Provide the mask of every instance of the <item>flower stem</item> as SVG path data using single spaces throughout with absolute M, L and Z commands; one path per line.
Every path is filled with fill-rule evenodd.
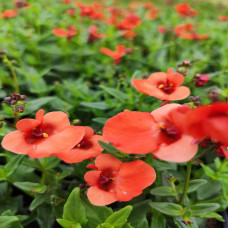
M 206 149 L 201 153 L 190 161 L 194 162 L 198 160 L 198 159 L 211 149 L 214 147 L 212 146 L 210 147 L 209 147 Z
M 185 179 L 184 188 L 183 193 L 180 200 L 180 204 L 183 205 L 184 200 L 187 194 L 187 192 L 189 184 L 190 179 L 191 169 L 192 162 L 190 161 L 188 162 L 187 163 L 187 167 Z
M 19 94 L 20 93 L 19 89 L 19 85 L 17 79 L 13 66 L 12 62 L 8 59 L 6 55 L 3 55 L 3 62 L 7 64 L 9 68 L 11 74 L 14 81 L 15 92 Z

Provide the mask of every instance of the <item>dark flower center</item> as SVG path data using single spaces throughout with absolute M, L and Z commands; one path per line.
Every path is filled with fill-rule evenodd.
M 163 134 L 167 137 L 171 139 L 176 140 L 180 139 L 180 133 L 178 129 L 176 128 L 178 127 L 173 126 L 171 127 L 169 127 L 165 128 L 161 127 L 161 130 Z
M 36 138 L 44 138 L 48 137 L 48 134 L 44 133 L 40 126 L 39 126 L 35 128 L 31 131 L 32 136 Z
M 174 92 L 174 87 L 172 83 L 171 82 L 167 82 L 165 83 L 160 83 L 158 86 L 159 90 L 160 89 L 167 94 L 170 94 Z

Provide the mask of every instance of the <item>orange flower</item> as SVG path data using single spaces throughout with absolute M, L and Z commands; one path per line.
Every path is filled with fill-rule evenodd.
M 189 23 L 186 24 L 177 26 L 175 29 L 175 32 L 178 37 L 181 37 L 188 40 L 201 40 L 209 38 L 209 36 L 207 35 L 198 35 L 195 31 L 195 29 L 193 25 Z
M 182 16 L 187 17 L 187 16 L 192 17 L 198 14 L 198 12 L 194 10 L 190 7 L 188 3 L 182 3 L 180 4 L 174 6 L 174 7 L 178 14 Z
M 218 18 L 220 20 L 224 22 L 228 21 L 228 16 L 219 15 Z
M 158 18 L 159 14 L 159 9 L 155 8 L 151 8 L 153 9 L 150 9 L 148 13 L 147 12 L 146 17 L 150 20 L 154 20 Z
M 128 201 L 137 196 L 141 194 L 143 189 L 149 186 L 154 182 L 156 178 L 156 174 L 154 170 L 151 166 L 140 160 L 137 160 L 123 163 L 112 155 L 108 154 L 102 154 L 97 157 L 95 161 L 95 165 L 90 165 L 87 167 L 95 168 L 95 170 L 87 172 L 84 177 L 87 183 L 92 186 L 88 190 L 87 195 L 90 202 L 95 205 L 100 206 L 110 204 L 116 201 Z
M 19 154 L 28 154 L 29 157 L 36 158 L 47 157 L 59 152 L 69 149 L 73 148 L 77 143 L 81 141 L 85 133 L 84 127 L 69 126 L 70 124 L 67 115 L 63 112 L 51 112 L 44 115 L 44 110 L 40 109 L 37 113 L 35 119 L 23 119 L 19 121 L 16 126 L 18 131 L 14 131 L 9 133 L 3 138 L 2 145 L 3 148 L 12 152 Z
M 140 17 L 135 14 L 131 13 L 132 14 L 128 14 L 118 25 L 118 29 L 125 30 L 130 30 L 140 25 L 141 23 Z
M 56 36 L 61 37 L 67 37 L 68 40 L 70 40 L 78 33 L 77 30 L 75 30 L 74 26 L 70 25 L 66 31 L 66 29 L 58 28 L 53 29 L 52 31 Z
M 85 134 L 81 141 L 77 142 L 73 148 L 65 151 L 54 154 L 54 155 L 62 160 L 67 163 L 76 163 L 80 162 L 84 160 L 93 158 L 101 154 L 103 148 L 99 145 L 98 140 L 103 140 L 103 137 L 98 135 L 94 135 L 94 131 L 89 127 L 85 127 Z
M 16 16 L 18 13 L 17 9 L 13 10 L 6 10 L 1 13 L 0 14 L 0 18 L 11 18 L 16 17 Z
M 190 91 L 188 87 L 183 86 L 179 86 L 184 82 L 184 76 L 178 73 L 173 73 L 172 69 L 167 70 L 167 74 L 163 72 L 159 72 L 151 74 L 148 79 L 133 79 L 132 83 L 135 88 L 140 92 L 157 98 L 163 100 L 179 100 L 184 99 L 190 95 Z
M 177 104 L 169 104 L 155 110 L 151 113 L 131 111 L 124 111 L 109 119 L 106 123 L 103 130 L 103 137 L 119 150 L 125 153 L 132 154 L 145 154 L 152 153 L 159 159 L 172 162 L 186 162 L 193 158 L 196 153 L 197 153 L 198 145 L 194 143 L 194 138 L 184 133 L 182 123 L 186 115 L 190 110 L 189 106 L 184 106 Z
M 89 40 L 88 38 L 89 42 L 93 42 L 97 40 L 98 39 L 106 37 L 106 36 L 105 34 L 101 34 L 97 32 L 98 28 L 97 26 L 91 26 L 89 29 Z
M 187 133 L 200 140 L 206 137 L 206 136 L 211 138 L 212 140 L 216 140 L 226 145 L 228 145 L 228 136 L 227 132 L 228 126 L 228 104 L 226 103 L 219 102 L 217 103 L 213 103 L 210 105 L 205 105 L 199 106 L 187 114 L 185 119 L 183 122 L 185 126 Z
M 159 131 L 159 135 L 157 139 L 159 143 L 159 148 L 152 153 L 159 159 L 171 162 L 186 162 L 190 160 L 194 157 L 198 150 L 198 146 L 195 142 L 195 139 L 191 136 L 185 133 L 184 134 L 182 121 L 191 108 L 187 105 L 171 104 L 167 104 L 151 112 L 151 114 L 156 122 L 158 123 Z
M 106 55 L 111 57 L 115 62 L 113 63 L 118 64 L 119 64 L 121 60 L 121 58 L 125 53 L 125 46 L 123 45 L 117 45 L 116 51 L 113 51 L 107 48 L 103 48 L 105 47 L 100 48 L 100 51 Z

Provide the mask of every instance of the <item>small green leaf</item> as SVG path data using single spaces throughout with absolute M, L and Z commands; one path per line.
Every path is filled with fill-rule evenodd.
M 166 186 L 158 186 L 160 187 L 156 187 L 152 189 L 150 193 L 153 195 L 162 196 L 176 196 L 176 194 L 173 190 L 172 187 Z
M 203 164 L 201 164 L 202 167 L 206 175 L 210 177 L 215 180 L 217 179 L 216 174 L 211 168 Z
M 220 205 L 216 203 L 203 203 L 201 204 L 193 205 L 186 207 L 190 209 L 191 209 L 192 215 L 194 217 L 196 217 L 208 214 L 215 211 L 216 210 L 220 207 Z
M 20 224 L 19 218 L 16 216 L 0 216 L 0 227 L 5 228 L 22 228 L 22 226 Z
M 116 98 L 117 99 L 123 102 L 127 100 L 129 100 L 129 95 L 124 93 L 119 90 L 112 88 L 101 85 L 99 87 L 101 88 L 109 94 Z
M 104 110 L 106 110 L 110 108 L 110 106 L 104 102 L 80 102 L 81 105 L 85 107 L 97 109 Z
M 47 186 L 45 185 L 41 185 L 37 183 L 27 182 L 14 182 L 13 185 L 25 191 L 30 191 L 34 193 L 42 193 L 46 191 Z
M 107 223 L 113 225 L 114 228 L 120 228 L 127 222 L 127 218 L 128 218 L 133 208 L 131 205 L 129 205 L 123 208 L 118 211 L 115 212 L 106 219 L 104 223 Z
M 62 227 L 67 228 L 81 228 L 81 225 L 79 223 L 75 223 L 71 221 L 64 219 L 57 219 L 57 221 Z
M 30 205 L 29 209 L 32 211 L 36 208 L 42 204 L 46 202 L 50 199 L 50 194 L 44 193 L 42 194 L 35 194 L 35 198 L 34 199 Z
M 114 228 L 114 226 L 110 224 L 106 223 L 101 223 L 103 224 L 100 224 L 96 227 L 99 228 Z
M 150 228 L 166 228 L 166 220 L 164 216 L 160 213 L 155 211 L 153 211 L 151 220 L 151 224 Z
M 105 151 L 115 156 L 116 157 L 121 158 L 126 157 L 129 155 L 122 153 L 113 146 L 112 145 L 99 140 L 98 142 L 103 149 L 105 149 Z
M 204 215 L 199 216 L 199 217 L 206 218 L 214 218 L 218 220 L 218 221 L 225 222 L 225 221 L 222 216 L 215 212 L 211 212 L 211 213 Z
M 196 191 L 199 187 L 200 186 L 206 184 L 208 181 L 204 179 L 197 179 L 195 180 L 189 181 L 189 186 L 187 192 L 190 193 Z M 180 183 L 182 184 L 179 184 L 176 188 L 179 193 L 182 193 L 184 188 L 184 183 Z
M 87 223 L 85 208 L 82 203 L 80 196 L 80 190 L 79 188 L 75 188 L 70 194 L 64 206 L 63 213 L 63 219 L 65 219 L 73 222 L 82 224 L 82 225 Z
M 152 202 L 148 204 L 150 205 L 150 206 L 156 210 L 164 214 L 171 216 L 181 216 L 183 212 L 183 210 L 182 206 L 178 205 L 178 204 L 163 202 Z
M 10 176 L 18 167 L 21 163 L 25 156 L 26 155 L 17 155 L 13 157 L 10 161 L 5 167 L 6 173 L 7 171 L 7 176 Z

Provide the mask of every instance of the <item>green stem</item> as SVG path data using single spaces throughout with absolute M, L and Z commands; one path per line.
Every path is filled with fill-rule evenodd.
M 188 162 L 187 163 L 187 167 L 185 179 L 184 188 L 183 193 L 180 200 L 180 204 L 183 205 L 184 200 L 187 194 L 187 192 L 189 184 L 191 172 L 191 168 L 192 162 L 190 161 Z
M 175 180 L 170 180 L 171 185 L 173 190 L 176 194 L 175 198 L 177 203 L 179 202 L 179 198 L 178 195 L 174 181 Z
M 15 92 L 19 94 L 20 93 L 19 89 L 19 85 L 17 79 L 13 66 L 12 62 L 8 59 L 6 55 L 3 55 L 3 62 L 7 64 L 10 70 L 10 72 L 13 78 L 14 82 Z
M 139 102 L 138 111 L 140 111 L 141 110 L 144 98 L 144 95 L 141 95 Z
M 194 162 L 198 160 L 198 159 L 211 149 L 214 147 L 212 146 L 213 147 L 209 147 L 197 156 L 190 161 Z
M 18 115 L 16 111 L 14 111 L 14 115 L 16 123 L 19 121 Z
M 227 196 L 228 198 L 228 195 L 224 196 L 220 196 L 210 199 L 198 202 L 196 202 L 196 204 L 207 203 L 216 201 L 224 199 L 226 199 Z

